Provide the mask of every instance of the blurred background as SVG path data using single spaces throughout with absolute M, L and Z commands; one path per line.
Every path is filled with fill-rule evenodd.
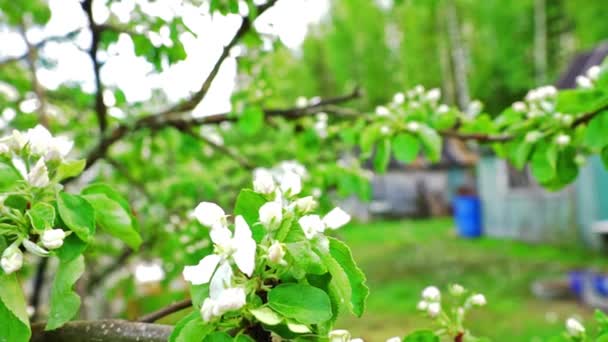
M 196 92 L 207 75 L 215 73 L 206 97 L 177 117 L 197 118 L 219 113 L 233 114 L 239 123 L 197 127 L 195 136 L 176 128 L 143 128 L 110 147 L 72 187 L 99 180 L 116 184 L 134 206 L 145 244 L 137 255 L 107 236 L 88 252 L 87 265 L 95 265 L 79 287 L 94 294 L 86 298 L 82 319 L 111 316 L 136 317 L 185 296 L 180 274 L 183 265 L 196 263 L 210 248 L 204 231 L 186 216 L 199 201 L 212 200 L 230 208 L 238 189 L 249 185 L 252 167 L 275 165 L 283 160 L 299 160 L 309 171 L 308 192 L 320 192 L 321 204 L 339 203 L 356 217 L 357 222 L 339 232 L 366 273 L 372 293 L 364 319 L 345 317 L 338 325 L 367 340 L 377 341 L 430 323 L 415 311 L 420 292 L 427 285 L 445 286 L 455 282 L 487 294 L 488 306 L 469 317 L 472 331 L 503 341 L 540 341 L 563 330 L 563 320 L 574 314 L 587 319 L 596 307 L 608 308 L 608 276 L 603 235 L 608 229 L 608 174 L 598 160 L 590 159 L 574 184 L 559 192 L 542 191 L 526 169 L 520 172 L 480 147 L 446 139 L 441 161 L 435 165 L 421 158 L 408 166 L 393 160 L 385 174 L 373 175 L 369 164 L 359 160 L 346 131 L 334 132 L 311 118 L 298 125 L 277 118 L 272 129 L 260 129 L 267 108 L 288 108 L 346 94 L 358 88 L 364 96 L 347 104 L 345 108 L 370 113 L 399 93 L 418 85 L 441 89 L 444 102 L 464 109 L 482 102 L 484 112 L 494 116 L 538 85 L 553 84 L 560 88 L 575 87 L 574 77 L 602 61 L 608 52 L 608 26 L 605 19 L 606 1 L 546 0 L 280 0 L 262 14 L 238 44 L 229 44 L 244 17 L 265 1 L 181 0 L 0 0 L 0 136 L 40 124 L 76 140 L 76 155 L 90 155 L 109 128 L 132 124 L 139 118 L 174 105 Z M 30 269 L 30 293 L 34 292 L 37 269 Z M 222 64 L 215 64 L 226 45 L 232 46 Z M 100 111 L 108 115 L 103 128 L 98 120 Z M 225 12 L 211 14 L 212 5 Z

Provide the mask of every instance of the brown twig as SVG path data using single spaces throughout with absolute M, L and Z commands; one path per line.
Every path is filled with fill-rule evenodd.
M 71 31 L 64 35 L 60 36 L 52 36 L 42 40 L 38 43 L 31 45 L 34 49 L 38 50 L 42 48 L 47 44 L 51 42 L 58 42 L 65 41 L 70 39 L 82 30 L 80 28 L 75 30 Z M 9 57 L 0 61 L 0 67 L 22 60 L 27 59 L 28 57 L 28 51 L 22 55 L 18 56 Z
M 191 299 L 187 299 L 172 304 L 151 313 L 141 317 L 136 321 L 144 323 L 153 323 L 160 319 L 169 315 L 187 308 L 191 307 L 193 304 Z
M 208 138 L 194 132 L 190 129 L 181 129 L 181 131 L 191 136 L 196 139 L 200 140 L 212 147 L 212 148 L 236 161 L 239 165 L 245 169 L 249 170 L 253 170 L 255 167 L 253 163 L 252 163 L 244 157 L 224 145 L 218 144 Z

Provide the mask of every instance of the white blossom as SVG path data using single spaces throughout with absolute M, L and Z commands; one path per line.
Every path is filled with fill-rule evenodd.
M 574 119 L 572 115 L 570 115 L 564 114 L 561 118 L 560 120 L 563 125 L 565 126 L 569 126 L 573 123 Z
M 425 90 L 424 86 L 420 85 L 416 85 L 413 90 L 414 90 L 415 95 L 416 94 L 421 95 L 423 94 Z
M 397 92 L 393 97 L 393 103 L 400 105 L 404 103 L 405 101 L 405 95 L 401 92 Z
M 48 170 L 45 163 L 43 158 L 40 158 L 38 161 L 30 171 L 27 176 L 28 183 L 32 186 L 39 188 L 46 187 L 50 182 L 48 174 Z
M 439 315 L 441 311 L 441 307 L 440 303 L 436 302 L 432 303 L 431 303 L 428 305 L 427 312 L 430 317 L 436 317 Z
M 587 70 L 586 74 L 589 79 L 593 81 L 597 81 L 599 78 L 601 71 L 601 67 L 597 65 L 591 67 Z
M 48 160 L 59 160 L 64 158 L 71 150 L 74 142 L 64 137 L 53 137 L 49 131 L 43 125 L 37 125 L 37 126 L 27 131 L 25 135 L 15 138 L 21 141 L 17 144 L 23 148 L 23 142 L 29 145 L 30 150 L 33 154 L 41 156 Z
M 437 113 L 441 114 L 445 114 L 445 113 L 449 112 L 449 106 L 445 104 L 440 104 L 437 109 Z
M 393 336 L 395 337 L 392 337 L 386 340 L 386 342 L 401 342 L 402 340 L 402 338 L 398 336 Z
M 318 121 L 322 121 L 327 122 L 328 120 L 328 114 L 325 112 L 320 112 L 316 114 L 316 117 Z
M 531 131 L 527 133 L 525 137 L 525 141 L 528 143 L 533 143 L 537 142 L 542 136 L 542 133 L 538 131 Z
M 323 222 L 326 227 L 333 230 L 337 229 L 347 224 L 351 220 L 351 216 L 339 207 L 333 209 L 323 217 Z
M 348 330 L 340 329 L 335 329 L 337 330 L 333 330 L 328 334 L 329 340 L 329 342 L 349 342 L 351 339 L 351 335 L 349 331 Z
M 55 249 L 60 248 L 63 244 L 66 234 L 62 229 L 51 229 L 49 230 L 45 230 L 41 236 L 41 241 L 42 245 L 48 249 Z
M 487 304 L 487 302 L 485 296 L 482 294 L 476 294 L 472 296 L 471 296 L 470 300 L 473 305 L 478 306 L 483 306 Z
M 323 221 L 319 215 L 308 215 L 301 217 L 298 221 L 307 239 L 312 239 L 317 235 L 325 230 L 325 225 Z
M 384 125 L 380 127 L 380 133 L 384 135 L 389 135 L 391 130 L 389 126 L 385 125 Z
M 205 299 L 201 308 L 201 315 L 204 321 L 207 322 L 211 321 L 213 318 L 222 316 L 224 313 L 237 310 L 243 307 L 246 303 L 246 293 L 243 287 L 232 287 L 224 290 L 215 297 L 211 296 Z
M 470 102 L 466 110 L 466 114 L 470 117 L 474 117 L 476 116 L 482 111 L 483 107 L 482 103 L 480 101 L 476 100 L 471 102 Z
M 4 154 L 8 154 L 10 152 L 10 148 L 8 144 L 0 142 L 0 155 Z
M 428 286 L 423 290 L 422 295 L 423 299 L 424 299 L 430 302 L 436 302 L 440 300 L 441 296 L 440 290 L 437 287 L 433 286 Z
M 525 112 L 527 109 L 526 105 L 524 102 L 518 101 L 514 103 L 513 103 L 512 107 L 514 111 L 519 112 Z
M 422 311 L 426 311 L 428 308 L 429 303 L 426 301 L 422 300 L 418 302 L 417 306 L 417 310 Z
M 294 196 L 300 193 L 302 189 L 302 185 L 301 176 L 294 172 L 289 171 L 282 176 L 280 180 L 280 188 L 282 192 L 289 196 Z
M 377 106 L 375 110 L 376 115 L 381 116 L 388 116 L 390 115 L 390 111 L 386 107 L 382 106 Z
M 555 138 L 556 144 L 558 144 L 560 146 L 564 146 L 568 145 L 571 141 L 571 139 L 569 135 L 565 134 L 560 134 Z
M 216 253 L 205 256 L 196 266 L 185 266 L 183 273 L 185 279 L 195 285 L 205 284 L 211 280 L 211 292 L 214 292 L 214 283 L 218 283 L 221 285 L 228 282 L 232 275 L 232 269 L 229 263 L 229 259 L 233 260 L 239 270 L 248 276 L 252 275 L 255 264 L 255 258 L 256 242 L 253 240 L 251 231 L 248 225 L 240 214 L 235 219 L 235 224 L 234 235 L 227 227 L 217 226 L 211 229 L 210 236 L 212 241 L 215 245 L 216 249 Z M 219 281 L 228 279 L 228 281 Z
M 296 99 L 296 107 L 299 108 L 303 108 L 307 106 L 308 104 L 308 99 L 307 101 L 306 97 L 301 96 Z
M 197 219 L 202 225 L 213 228 L 218 227 L 225 227 L 227 224 L 226 214 L 222 208 L 216 204 L 211 202 L 202 202 L 197 205 L 191 216 Z
M 585 329 L 584 327 L 577 319 L 573 318 L 568 318 L 566 322 L 566 329 L 569 335 L 573 337 L 582 337 L 585 333 Z
M 426 99 L 430 102 L 436 102 L 440 99 L 441 95 L 441 90 L 437 88 L 432 88 L 434 89 L 429 90 L 426 95 Z
M 317 204 L 317 203 L 313 196 L 308 196 L 297 199 L 294 203 L 295 208 L 301 213 L 306 213 L 310 212 L 316 208 Z
M 266 169 L 260 168 L 254 170 L 254 176 L 253 185 L 254 191 L 258 193 L 267 195 L 272 193 L 276 190 L 276 185 L 275 181 L 271 172 Z
M 351 339 L 350 342 L 363 342 L 365 341 L 361 338 L 353 338 L 355 339 Z
M 464 287 L 458 284 L 452 284 L 449 289 L 450 294 L 454 296 L 461 296 L 465 291 Z
M 585 76 L 580 75 L 576 77 L 576 81 L 577 85 L 581 88 L 591 88 L 593 87 L 593 83 L 592 82 L 589 78 Z
M 407 127 L 406 125 L 407 130 L 413 133 L 415 133 L 419 131 L 420 129 L 420 125 L 418 122 L 414 121 L 407 123 Z
M 268 258 L 272 263 L 279 264 L 283 264 L 286 262 L 284 261 L 285 251 L 283 246 L 279 241 L 275 241 L 269 248 L 268 251 Z
M 326 121 L 325 121 L 317 120 L 314 125 L 314 129 L 318 136 L 323 139 L 326 138 L 327 138 L 328 134 L 327 129 L 328 126 Z
M 17 245 L 12 245 L 5 249 L 0 259 L 0 266 L 6 274 L 10 274 L 19 270 L 23 265 L 23 254 L 19 249 Z
M 262 224 L 268 229 L 274 229 L 278 228 L 282 221 L 283 217 L 282 211 L 283 209 L 281 203 L 276 201 L 272 201 L 266 203 L 260 207 L 259 212 L 259 219 Z

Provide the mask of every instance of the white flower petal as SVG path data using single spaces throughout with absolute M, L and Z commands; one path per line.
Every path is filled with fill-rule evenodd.
M 221 258 L 217 254 L 212 254 L 203 258 L 197 265 L 193 266 L 186 266 L 183 271 L 183 276 L 185 280 L 190 282 L 194 285 L 198 285 L 205 284 L 209 282 Z
M 222 261 L 213 276 L 211 280 L 209 294 L 212 299 L 216 299 L 220 297 L 223 291 L 231 286 L 233 271 L 228 261 Z
M 201 202 L 195 209 L 192 215 L 195 218 L 203 225 L 210 227 L 221 226 L 225 226 L 225 218 L 226 214 L 222 208 L 216 204 L 211 202 Z
M 347 224 L 351 219 L 350 215 L 337 206 L 327 214 L 323 219 L 323 221 L 327 227 L 327 228 L 335 230 Z
M 223 248 L 229 248 L 231 241 L 232 237 L 232 233 L 227 227 L 223 226 L 216 226 L 210 230 L 210 237 L 213 243 Z
M 48 170 L 45 163 L 43 158 L 40 158 L 33 168 L 30 171 L 27 176 L 28 182 L 34 187 L 42 188 L 47 186 L 50 182 L 48 174 Z
M 254 270 L 255 264 L 255 259 L 256 243 L 252 236 L 251 230 L 243 217 L 239 215 L 235 219 L 235 231 L 233 243 L 236 250 L 232 256 L 238 268 L 248 276 L 251 276 Z
M 301 217 L 298 221 L 307 239 L 312 239 L 318 234 L 325 230 L 325 225 L 323 221 L 319 215 L 308 215 Z

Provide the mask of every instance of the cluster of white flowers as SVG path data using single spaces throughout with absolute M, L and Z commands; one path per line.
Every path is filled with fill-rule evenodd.
M 40 188 L 45 187 L 50 184 L 48 172 L 47 163 L 61 161 L 68 155 L 73 146 L 73 142 L 65 137 L 53 137 L 45 127 L 39 125 L 23 133 L 14 129 L 11 135 L 0 139 L 0 155 L 5 155 L 10 157 L 13 165 L 19 171 L 21 175 L 31 186 Z M 29 170 L 23 159 L 37 159 L 37 162 Z
M 548 115 L 554 114 L 556 101 L 557 89 L 553 86 L 549 85 L 530 90 L 525 97 L 525 102 L 520 101 L 516 102 L 512 105 L 513 110 L 522 113 L 526 113 L 527 117 L 531 119 Z
M 329 340 L 329 342 L 363 342 L 364 340 L 360 338 L 351 338 L 351 334 L 348 330 L 342 329 L 337 329 L 329 332 L 328 336 Z
M 585 333 L 586 332 L 584 327 L 577 319 L 573 318 L 568 318 L 565 323 L 567 332 L 570 336 L 576 338 L 580 338 L 584 337 Z
M 576 82 L 579 87 L 584 88 L 592 88 L 594 87 L 602 72 L 602 68 L 597 65 L 590 67 L 584 75 L 580 75 L 576 77 Z
M 429 316 L 433 318 L 438 316 L 441 312 L 441 295 L 440 291 L 437 287 L 433 286 L 429 286 L 424 289 L 422 293 L 422 299 L 417 305 L 417 309 L 421 311 L 426 311 Z
M 323 233 L 327 229 L 335 230 L 347 224 L 351 219 L 350 215 L 337 206 L 322 218 L 318 215 L 308 215 L 301 217 L 298 221 L 307 239 L 311 240 Z
M 38 243 L 35 243 L 26 238 L 19 238 L 3 251 L 0 261 L 0 266 L 6 274 L 10 274 L 19 270 L 22 268 L 24 256 L 19 247 L 22 245 L 26 250 L 35 255 L 42 257 L 47 257 L 49 254 L 49 250 L 52 250 L 60 248 L 68 234 L 61 229 L 47 229 L 40 233 L 40 238 Z
M 210 283 L 209 297 L 202 303 L 201 314 L 204 320 L 208 322 L 221 316 L 226 312 L 240 309 L 246 304 L 247 292 L 242 284 L 253 275 L 256 265 L 267 260 L 269 264 L 277 266 L 287 266 L 285 259 L 286 253 L 284 245 L 274 237 L 287 216 L 304 215 L 299 220 L 301 228 L 308 238 L 310 229 L 315 229 L 315 236 L 327 229 L 336 229 L 349 222 L 350 216 L 338 208 L 333 209 L 322 219 L 316 215 L 306 215 L 318 205 L 312 196 L 296 197 L 301 191 L 301 175 L 306 175 L 306 171 L 299 163 L 288 161 L 271 170 L 265 169 L 255 169 L 253 183 L 254 191 L 266 197 L 268 201 L 259 208 L 259 222 L 266 230 L 266 235 L 259 244 L 253 239 L 250 227 L 240 214 L 234 218 L 233 232 L 231 231 L 228 216 L 219 205 L 209 202 L 202 202 L 196 207 L 191 215 L 203 225 L 210 228 L 210 238 L 214 245 L 214 252 L 206 256 L 196 265 L 184 267 L 183 273 L 184 279 L 195 285 Z M 320 222 L 312 228 L 305 223 L 312 217 L 318 217 Z M 256 260 L 256 251 L 261 251 L 260 258 Z
M 195 285 L 210 283 L 209 297 L 205 299 L 201 309 L 201 315 L 206 322 L 222 315 L 226 312 L 239 309 L 245 305 L 245 290 L 241 287 L 232 285 L 233 274 L 232 261 L 242 273 L 248 276 L 252 276 L 255 265 L 256 244 L 249 226 L 242 216 L 235 216 L 234 233 L 228 228 L 227 216 L 222 208 L 215 203 L 203 202 L 197 206 L 192 215 L 202 224 L 210 228 L 210 236 L 215 248 L 215 253 L 205 256 L 196 266 L 186 266 L 182 272 L 185 279 Z
M 436 286 L 428 286 L 423 291 L 421 296 L 422 298 L 417 305 L 417 309 L 426 312 L 432 319 L 437 317 L 442 313 L 441 298 L 441 292 Z M 460 317 L 461 322 L 466 312 L 473 307 L 480 307 L 486 305 L 487 301 L 484 295 L 479 293 L 473 293 L 464 299 L 464 303 L 456 309 L 456 312 Z M 464 296 L 468 291 L 462 286 L 458 284 L 452 284 L 448 290 L 449 294 L 457 298 Z

